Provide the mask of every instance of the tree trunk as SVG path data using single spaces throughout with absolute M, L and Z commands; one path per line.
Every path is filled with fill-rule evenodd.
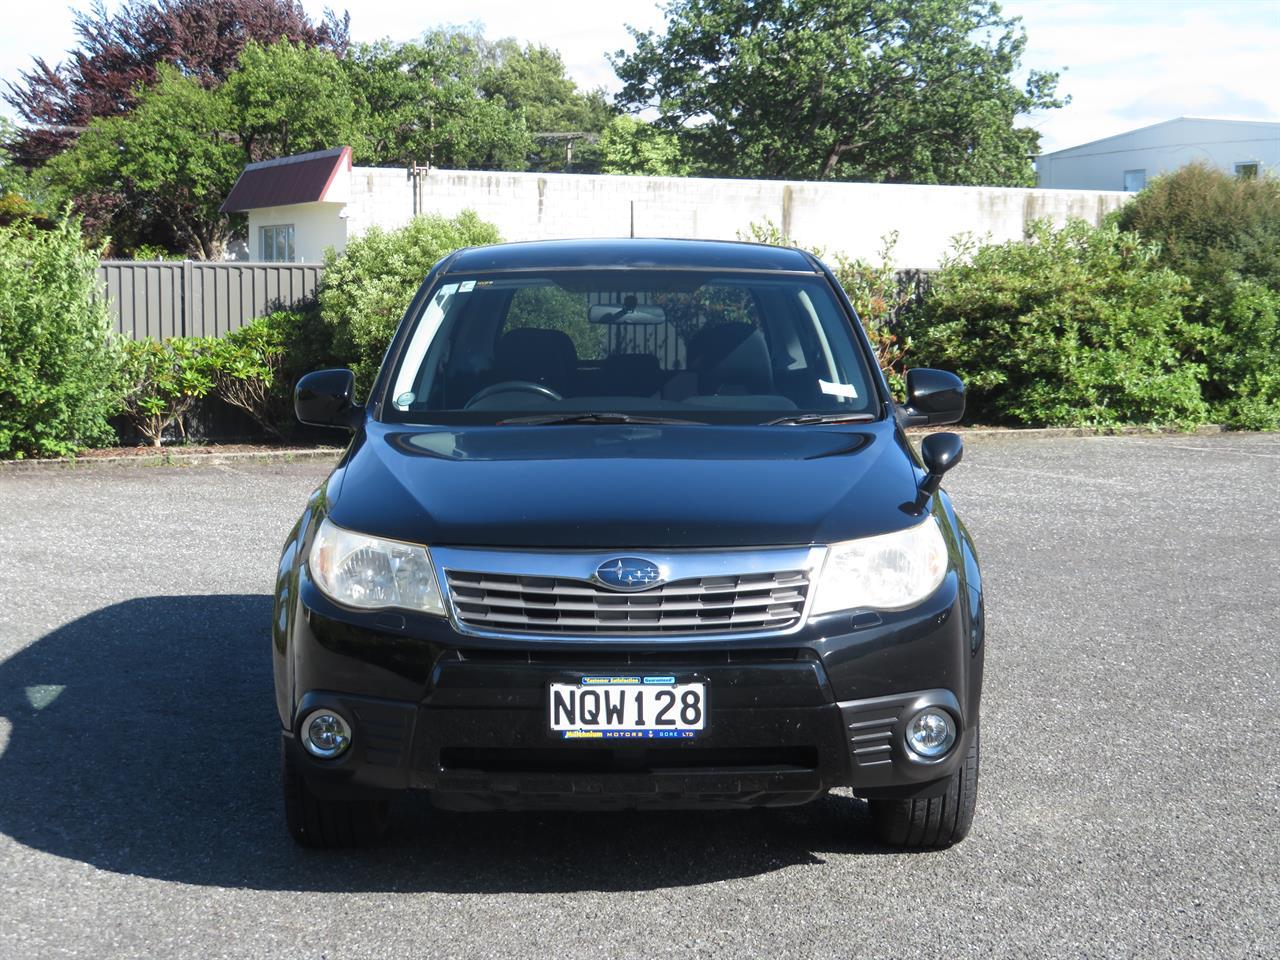
M 845 151 L 849 148 L 849 144 L 842 141 L 837 141 L 828 152 L 823 162 L 818 179 L 823 180 L 827 179 L 832 173 Z

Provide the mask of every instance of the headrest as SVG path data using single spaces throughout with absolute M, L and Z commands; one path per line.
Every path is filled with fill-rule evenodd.
M 689 368 L 699 373 L 699 391 L 705 395 L 720 393 L 769 394 L 773 391 L 772 367 L 768 347 L 761 331 L 749 324 L 725 322 L 704 327 L 692 338 L 689 348 Z
M 516 328 L 508 331 L 499 339 L 495 352 L 495 365 L 499 375 L 506 380 L 521 380 L 544 383 L 562 392 L 570 386 L 576 373 L 577 359 L 576 350 L 570 337 L 562 331 L 536 328 Z

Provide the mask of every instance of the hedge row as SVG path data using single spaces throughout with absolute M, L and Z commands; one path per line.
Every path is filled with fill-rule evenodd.
M 259 318 L 221 338 L 172 338 L 161 341 L 149 339 L 119 341 L 120 361 L 117 373 L 117 412 L 139 436 L 158 447 L 166 434 L 176 429 L 185 438 L 185 416 L 198 401 L 212 395 L 247 414 L 265 434 L 284 440 L 293 429 L 291 385 L 312 366 L 325 365 L 330 359 L 326 345 L 305 351 L 300 346 L 315 338 L 319 325 L 310 311 L 280 311 Z
M 904 290 L 892 267 L 892 236 L 878 265 L 836 256 L 832 265 L 868 328 L 881 365 L 898 387 L 906 366 L 950 368 L 968 380 L 971 422 L 1029 425 L 1195 424 L 1211 420 L 1242 428 L 1280 428 L 1280 183 L 1271 179 L 1246 181 L 1194 166 L 1155 182 L 1103 226 L 1035 224 L 1024 241 L 989 245 L 961 241 L 923 292 Z M 202 397 L 216 396 L 247 413 L 268 434 L 281 438 L 293 430 L 289 392 L 302 372 L 329 364 L 351 365 L 365 389 L 426 267 L 453 249 L 498 240 L 495 228 L 466 212 L 457 218 L 423 217 L 397 232 L 371 231 L 328 260 L 316 304 L 263 317 L 222 339 L 122 340 L 110 334 L 105 308 L 93 295 L 98 250 L 86 249 L 74 218 L 41 225 L 20 220 L 0 228 L 0 457 L 63 456 L 85 446 L 114 442 L 111 418 L 120 417 L 156 445 Z M 751 239 L 786 243 L 775 227 L 751 227 Z
M 910 340 L 908 363 L 952 368 L 969 382 L 971 420 L 1022 425 L 1194 424 L 1211 421 L 1242 429 L 1280 428 L 1280 180 L 1244 180 L 1195 164 L 1155 181 L 1099 229 L 1075 222 L 1061 229 L 1035 224 L 1026 241 L 978 247 L 962 245 L 933 277 L 928 295 L 901 327 Z
M 498 241 L 497 231 L 468 212 L 453 220 L 427 216 L 392 234 L 375 229 L 351 244 L 344 256 L 329 258 L 318 301 L 261 317 L 222 338 L 124 339 L 112 333 L 106 308 L 94 294 L 99 250 L 85 247 L 77 219 L 65 217 L 50 225 L 24 220 L 0 227 L 0 458 L 68 456 L 80 448 L 119 442 L 112 421 L 119 421 L 154 446 L 173 433 L 186 437 L 186 417 L 201 400 L 213 396 L 246 413 L 269 436 L 285 439 L 296 430 L 291 401 L 292 385 L 306 371 L 337 363 L 354 367 L 366 388 L 390 338 L 427 265 L 460 246 Z

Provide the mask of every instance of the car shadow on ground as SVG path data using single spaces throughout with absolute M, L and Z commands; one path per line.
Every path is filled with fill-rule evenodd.
M 0 713 L 10 729 L 0 760 L 0 832 L 30 847 L 115 872 L 189 883 L 260 889 L 483 892 L 658 889 L 749 876 L 797 865 L 821 863 L 827 853 L 885 852 L 870 842 L 865 808 L 850 797 L 833 797 L 798 809 L 719 812 L 463 814 L 436 811 L 419 798 L 399 800 L 387 840 L 360 851 L 316 852 L 297 849 L 284 830 L 277 781 L 278 745 L 267 635 L 272 600 L 262 595 L 144 597 L 104 608 L 54 631 L 0 665 Z

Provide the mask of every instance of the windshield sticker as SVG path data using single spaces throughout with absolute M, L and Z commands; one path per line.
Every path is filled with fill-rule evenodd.
M 853 385 L 841 383 L 834 383 L 819 379 L 818 382 L 822 393 L 828 395 L 841 398 L 856 399 L 858 395 L 856 389 Z
M 472 291 L 476 285 L 476 281 L 473 280 L 469 281 L 464 281 L 459 284 L 459 293 L 467 293 Z
M 415 396 L 414 392 L 409 391 L 402 393 L 394 399 L 395 405 L 402 410 L 407 409 L 413 403 Z

